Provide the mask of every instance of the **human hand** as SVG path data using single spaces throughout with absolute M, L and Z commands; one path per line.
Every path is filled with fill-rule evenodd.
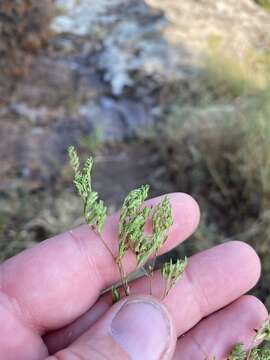
M 118 270 L 112 257 L 100 240 L 85 224 L 78 228 L 50 239 L 4 262 L 0 267 L 0 360 L 76 360 L 123 359 L 164 360 L 172 359 L 191 360 L 203 360 L 216 356 L 217 360 L 224 359 L 235 343 L 241 341 L 249 346 L 256 330 L 268 316 L 263 304 L 256 297 L 242 295 L 254 286 L 260 276 L 260 262 L 255 252 L 246 244 L 239 242 L 229 242 L 198 254 L 190 258 L 187 268 L 181 280 L 163 301 L 159 300 L 163 291 L 163 282 L 159 272 L 154 273 L 152 288 L 154 297 L 150 297 L 142 294 L 149 294 L 149 283 L 144 277 L 135 281 L 131 284 L 132 295 L 111 306 L 111 294 L 101 295 L 101 292 L 119 279 Z M 194 200 L 186 194 L 171 194 L 170 199 L 173 207 L 174 221 L 168 240 L 162 249 L 163 253 L 176 246 L 193 233 L 199 221 L 199 209 Z M 110 248 L 117 252 L 117 214 L 109 218 L 104 230 L 104 238 Z M 136 259 L 128 252 L 123 262 L 127 274 L 136 267 Z M 149 201 L 155 203 L 158 199 Z

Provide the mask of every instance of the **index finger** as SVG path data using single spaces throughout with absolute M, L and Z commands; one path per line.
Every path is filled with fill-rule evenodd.
M 118 269 L 113 258 L 96 234 L 90 230 L 86 224 L 75 229 L 45 241 L 34 247 L 4 262 L 0 268 L 0 290 L 6 294 L 18 304 L 26 322 L 32 328 L 38 329 L 41 333 L 61 327 L 73 321 L 86 311 L 97 300 L 101 291 L 119 279 Z M 199 219 L 199 211 L 197 203 L 188 195 L 179 193 L 169 195 L 173 210 L 174 223 L 170 231 L 168 239 L 161 252 L 166 252 L 187 238 L 196 229 Z M 104 239 L 113 253 L 117 253 L 118 244 L 117 237 L 118 214 L 115 214 L 108 219 L 104 231 Z M 126 273 L 133 271 L 136 266 L 136 259 L 129 251 L 124 258 L 123 263 Z M 161 198 L 150 200 L 151 204 L 159 202 Z

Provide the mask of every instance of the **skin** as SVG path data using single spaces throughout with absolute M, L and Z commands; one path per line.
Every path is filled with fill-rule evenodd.
M 102 291 L 119 280 L 118 270 L 109 252 L 99 239 L 85 224 L 73 230 L 50 239 L 2 263 L 0 267 L 0 357 L 7 360 L 19 359 L 23 360 L 52 359 L 71 360 L 105 359 L 110 358 L 125 359 L 129 358 L 104 330 L 117 308 L 122 306 L 125 299 L 112 307 L 110 294 L 101 295 Z M 249 348 L 256 329 L 268 316 L 264 305 L 253 296 L 243 295 L 255 285 L 260 276 L 260 261 L 253 249 L 244 243 L 233 241 L 197 254 L 190 258 L 187 269 L 182 279 L 163 302 L 154 299 L 160 299 L 164 284 L 158 272 L 153 275 L 153 300 L 167 313 L 171 325 L 171 338 L 168 350 L 160 359 L 202 360 L 215 355 L 218 360 L 224 359 L 234 344 L 242 340 Z M 197 204 L 190 196 L 180 193 L 170 194 L 170 200 L 173 208 L 174 224 L 170 232 L 168 240 L 160 252 L 165 253 L 189 237 L 195 230 L 199 222 L 199 209 Z M 117 213 L 108 219 L 104 231 L 104 239 L 113 252 L 117 254 Z M 144 299 L 143 294 L 149 294 L 149 284 L 147 279 L 142 278 L 133 282 L 131 286 L 134 301 Z M 133 254 L 127 253 L 124 260 L 125 273 L 130 273 L 137 265 Z M 160 198 L 150 200 L 151 204 L 159 202 Z

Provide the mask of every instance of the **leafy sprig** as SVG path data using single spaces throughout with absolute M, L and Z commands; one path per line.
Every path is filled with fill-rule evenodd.
M 103 201 L 98 199 L 98 193 L 92 190 L 92 176 L 93 160 L 91 157 L 87 159 L 84 165 L 82 170 L 80 170 L 80 161 L 77 153 L 74 147 L 72 146 L 68 150 L 70 162 L 74 172 L 74 183 L 78 193 L 82 199 L 84 204 L 84 216 L 87 224 L 92 227 L 93 230 L 99 234 L 101 234 L 107 217 L 107 209 Z
M 124 200 L 120 213 L 118 228 L 118 252 L 115 256 L 104 240 L 102 234 L 107 216 L 107 208 L 102 200 L 100 200 L 97 192 L 92 190 L 92 180 L 93 158 L 88 158 L 81 169 L 80 161 L 77 152 L 72 145 L 68 151 L 70 164 L 74 172 L 74 184 L 77 191 L 83 202 L 83 209 L 86 222 L 98 235 L 113 257 L 118 267 L 122 285 L 125 295 L 129 296 L 130 290 L 127 277 L 125 273 L 122 261 L 127 251 L 131 251 L 135 255 L 137 262 L 137 268 L 145 265 L 151 256 L 156 258 L 160 249 L 167 239 L 169 231 L 173 223 L 172 208 L 168 197 L 166 195 L 162 201 L 155 206 L 149 206 L 145 205 L 145 201 L 148 197 L 149 191 L 149 185 L 144 185 L 131 191 Z M 164 265 L 164 277 L 166 277 L 166 287 L 164 291 L 165 296 L 175 284 L 184 270 L 186 263 L 179 260 L 176 264 Z M 120 300 L 120 292 L 116 287 L 112 287 L 112 297 L 114 302 Z M 154 266 L 149 266 L 149 271 L 148 275 L 153 276 Z M 152 225 L 152 233 L 146 231 L 147 224 Z
M 166 280 L 166 284 L 163 297 L 166 297 L 171 289 L 174 287 L 182 275 L 187 265 L 187 260 L 186 256 L 184 260 L 178 259 L 177 259 L 176 263 L 172 263 L 172 259 L 171 258 L 169 262 L 164 263 L 164 264 L 161 270 L 162 277 Z
M 146 223 L 150 215 L 151 209 L 147 207 L 142 208 L 143 203 L 147 199 L 149 190 L 149 185 L 144 185 L 139 188 L 131 191 L 127 196 L 124 201 L 123 205 L 120 212 L 120 216 L 118 229 L 119 239 L 119 243 L 118 260 L 121 260 L 124 256 L 129 247 L 135 254 L 139 263 L 140 262 L 139 257 L 146 249 L 146 242 L 145 235 L 144 231 Z
M 153 242 L 156 249 L 157 250 L 159 250 L 162 245 L 166 242 L 168 235 L 168 233 L 173 223 L 172 209 L 168 196 L 165 196 L 161 203 L 158 204 L 154 212 L 153 217 L 152 223 L 153 231 Z
M 244 349 L 244 344 L 242 343 L 237 343 L 234 347 L 228 358 L 228 360 L 246 360 L 247 353 L 246 352 Z
M 263 322 L 262 326 L 257 330 L 251 345 L 251 349 L 248 352 L 244 350 L 244 344 L 242 343 L 237 343 L 230 354 L 228 358 L 228 360 L 270 360 L 270 349 L 262 348 L 258 348 L 258 344 L 262 342 L 269 342 L 270 340 L 270 319 L 268 318 L 267 320 Z
M 149 185 L 144 185 L 130 192 L 125 199 L 121 209 L 118 227 L 118 235 L 119 241 L 118 248 L 118 252 L 115 256 L 111 250 L 103 239 L 102 234 L 107 217 L 107 208 L 102 200 L 100 200 L 97 192 L 93 191 L 92 186 L 92 179 L 93 157 L 88 158 L 81 169 L 80 160 L 75 149 L 72 145 L 68 151 L 70 164 L 74 172 L 74 184 L 77 191 L 83 202 L 83 211 L 86 222 L 97 234 L 110 253 L 118 266 L 122 285 L 125 295 L 129 295 L 130 291 L 127 277 L 125 275 L 124 269 L 122 261 L 127 251 L 132 251 L 137 260 L 137 267 L 144 265 L 152 255 L 155 259 L 160 249 L 167 239 L 169 231 L 173 223 L 172 208 L 168 197 L 166 195 L 161 202 L 154 207 L 143 205 L 149 194 Z M 227 360 L 270 360 L 270 349 L 257 348 L 257 343 L 270 341 L 270 321 L 268 318 L 257 331 L 251 347 L 256 347 L 248 352 L 246 352 L 242 343 L 237 343 L 229 355 Z M 165 285 L 163 298 L 167 296 L 169 292 L 176 284 L 181 277 L 187 265 L 187 258 L 182 260 L 178 259 L 174 264 L 171 259 L 162 266 L 161 273 L 165 281 Z M 121 298 L 120 291 L 116 286 L 112 286 L 112 298 L 113 302 L 117 302 Z M 152 233 L 148 234 L 145 230 L 147 223 L 152 224 Z M 148 275 L 153 276 L 154 266 L 151 264 Z
M 256 331 L 255 342 L 266 341 L 270 341 L 270 320 L 269 318 L 265 321 L 264 321 L 260 329 Z

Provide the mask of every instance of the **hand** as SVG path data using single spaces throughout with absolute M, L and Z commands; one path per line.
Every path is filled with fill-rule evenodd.
M 255 252 L 246 244 L 239 242 L 229 242 L 198 254 L 190 258 L 188 266 L 183 277 L 162 303 L 160 299 L 163 289 L 163 281 L 157 271 L 153 278 L 153 297 L 141 294 L 149 294 L 149 280 L 144 278 L 135 281 L 131 286 L 132 297 L 123 299 L 112 307 L 110 293 L 101 296 L 101 292 L 119 279 L 118 270 L 110 254 L 98 237 L 85 225 L 50 239 L 4 262 L 0 267 L 0 359 L 11 360 L 80 360 L 119 359 L 162 360 L 174 359 L 189 360 L 203 360 L 214 356 L 223 360 L 236 342 L 243 341 L 248 347 L 254 335 L 254 329 L 259 327 L 267 315 L 266 309 L 257 298 L 243 295 L 254 286 L 260 276 L 260 262 Z M 193 233 L 199 221 L 199 209 L 194 200 L 186 194 L 171 194 L 170 198 L 173 207 L 174 223 L 167 242 L 162 250 L 163 254 L 180 243 Z M 117 254 L 117 215 L 113 215 L 107 223 L 104 232 L 104 238 L 110 248 Z M 124 258 L 124 266 L 127 273 L 131 272 L 136 264 L 133 254 L 129 253 Z

